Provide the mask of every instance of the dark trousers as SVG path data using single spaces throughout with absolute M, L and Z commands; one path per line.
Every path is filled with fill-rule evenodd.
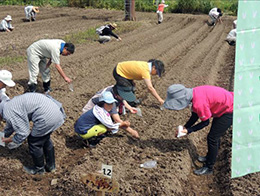
M 232 113 L 228 114 L 225 114 L 218 118 L 213 118 L 213 120 L 211 128 L 209 133 L 207 137 L 208 150 L 207 157 L 206 166 L 212 169 L 216 161 L 216 158 L 217 156 L 220 143 L 220 139 L 225 133 L 228 128 L 232 125 L 233 115 Z
M 119 86 L 123 86 L 127 87 L 131 86 L 133 87 L 135 86 L 135 82 L 134 84 L 133 80 L 130 80 L 119 75 L 116 71 L 117 66 L 116 66 L 113 71 L 113 77 L 115 78 L 116 82 L 117 85 Z
M 51 133 L 50 133 L 46 135 L 41 137 L 35 137 L 31 136 L 31 133 L 28 137 L 28 139 L 29 151 L 33 158 L 34 157 L 39 157 L 44 156 L 44 152 L 46 151 L 50 151 L 53 147 L 54 148 L 50 137 Z
M 0 32 L 5 32 L 7 30 L 0 30 Z M 13 29 L 11 28 L 7 28 L 11 31 L 13 31 Z

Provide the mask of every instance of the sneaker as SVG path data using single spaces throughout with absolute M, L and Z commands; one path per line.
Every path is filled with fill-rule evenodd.
M 196 170 L 194 170 L 194 174 L 199 175 L 208 175 L 213 173 L 213 170 L 207 167 L 208 166 L 203 166 L 205 167 L 202 167 Z

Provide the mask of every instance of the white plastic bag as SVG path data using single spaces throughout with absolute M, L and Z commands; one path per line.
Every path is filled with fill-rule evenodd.
M 184 126 L 180 125 L 178 127 L 178 135 L 177 136 L 178 138 L 186 135 L 186 133 L 181 132 L 183 131 L 183 127 Z

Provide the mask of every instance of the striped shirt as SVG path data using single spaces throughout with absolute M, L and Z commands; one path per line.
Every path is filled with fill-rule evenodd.
M 6 121 L 6 125 L 4 129 L 5 137 L 9 137 L 14 131 L 15 133 L 13 138 L 13 142 L 19 144 L 23 142 L 30 134 L 34 137 L 41 137 L 48 134 L 52 132 L 61 126 L 64 122 L 65 118 L 65 114 L 60 102 L 57 101 L 52 98 L 39 93 L 28 93 L 18 96 L 17 96 L 10 100 L 1 102 L 0 107 L 0 114 L 5 121 Z M 30 130 L 30 121 L 34 122 L 31 132 Z

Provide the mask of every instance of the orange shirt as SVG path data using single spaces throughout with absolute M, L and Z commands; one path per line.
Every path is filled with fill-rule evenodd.
M 125 78 L 132 80 L 138 80 L 147 79 L 151 79 L 149 67 L 147 62 L 143 61 L 124 61 L 126 62 L 122 62 L 118 63 L 117 68 L 116 70 L 119 75 Z
M 164 6 L 165 8 L 164 4 L 159 4 L 158 7 L 158 11 L 159 11 L 163 12 L 164 10 Z

